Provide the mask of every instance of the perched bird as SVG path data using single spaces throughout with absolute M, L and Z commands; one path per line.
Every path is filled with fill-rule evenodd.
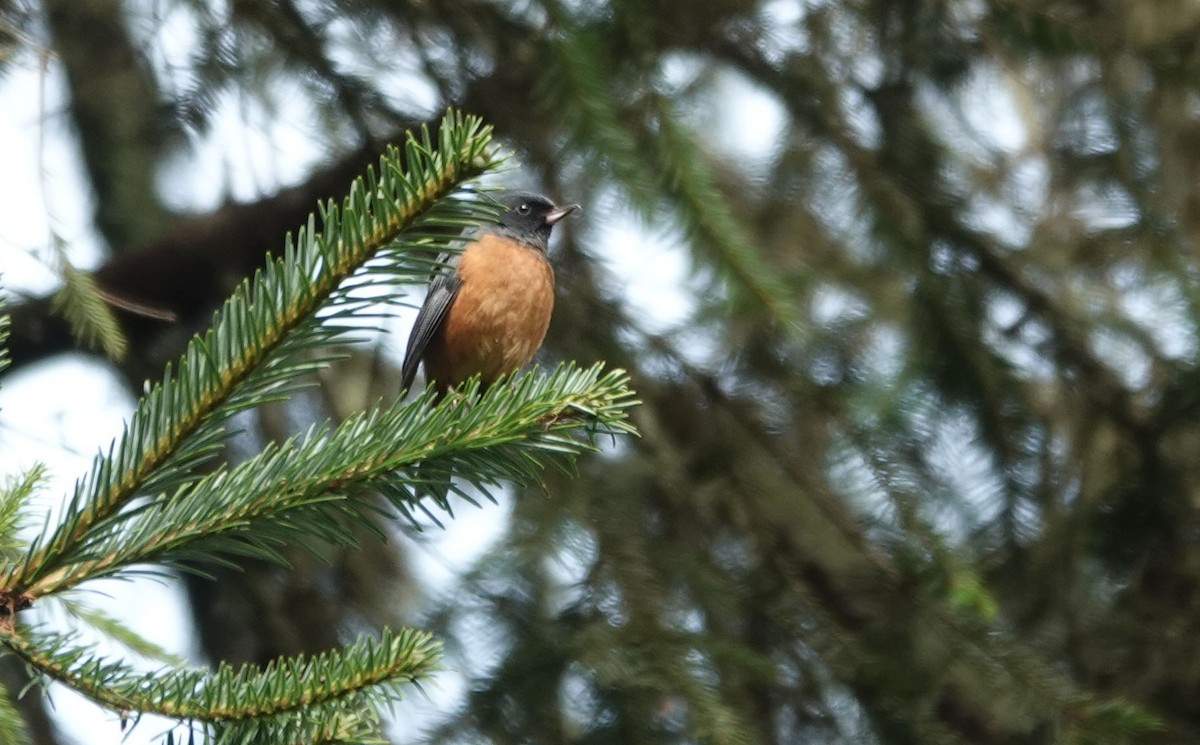
M 503 209 L 494 222 L 481 225 L 465 238 L 466 246 L 435 273 L 409 337 L 402 372 L 402 390 L 407 390 L 414 380 L 419 362 L 423 362 L 427 382 L 433 382 L 441 395 L 478 373 L 483 388 L 527 363 L 541 346 L 553 309 L 554 274 L 546 255 L 552 227 L 580 207 L 576 204 L 558 207 L 545 196 L 522 192 L 508 192 L 498 199 Z

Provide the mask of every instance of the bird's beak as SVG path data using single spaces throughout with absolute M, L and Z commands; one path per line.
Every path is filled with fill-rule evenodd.
M 546 214 L 544 221 L 546 225 L 552 226 L 575 211 L 582 209 L 579 204 L 573 204 L 558 208 Z

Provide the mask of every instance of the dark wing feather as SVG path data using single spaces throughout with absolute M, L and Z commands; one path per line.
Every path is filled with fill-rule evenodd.
M 405 357 L 402 368 L 402 390 L 407 391 L 413 383 L 418 366 L 430 341 L 443 322 L 462 283 L 456 271 L 459 256 L 456 254 L 439 267 L 431 280 L 426 298 L 413 325 L 407 345 Z

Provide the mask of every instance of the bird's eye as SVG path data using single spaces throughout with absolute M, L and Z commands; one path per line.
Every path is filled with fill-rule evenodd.
M 530 205 L 527 203 L 521 203 L 517 209 L 518 213 L 522 215 L 526 215 L 530 213 L 531 209 Z

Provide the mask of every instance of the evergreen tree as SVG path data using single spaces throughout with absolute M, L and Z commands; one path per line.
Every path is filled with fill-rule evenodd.
M 1080 0 L 782 2 L 778 0 L 608 0 L 600 3 L 364 0 L 122 3 L 117 0 L 0 0 L 0 65 L 30 65 L 48 50 L 67 83 L 71 119 L 110 258 L 90 277 L 65 269 L 61 296 L 12 303 L 11 370 L 74 347 L 76 337 L 101 340 L 133 387 L 164 366 L 228 293 L 228 276 L 248 276 L 318 201 L 336 194 L 382 147 L 431 117 L 429 99 L 483 116 L 523 168 L 504 177 L 585 204 L 585 222 L 556 246 L 560 298 L 543 362 L 600 360 L 628 371 L 641 403 L 629 416 L 641 435 L 578 460 L 578 478 L 546 473 L 547 490 L 518 488 L 504 536 L 456 588 L 411 622 L 448 644 L 443 664 L 470 676 L 463 706 L 418 739 L 439 742 L 1200 743 L 1200 681 L 1191 651 L 1199 647 L 1198 487 L 1196 200 L 1199 13 L 1186 1 L 1094 4 Z M 337 546 L 346 535 L 323 532 L 325 565 L 280 548 L 296 568 L 285 577 L 257 563 L 271 546 L 240 540 L 245 573 L 187 581 L 205 653 L 233 665 L 334 649 L 345 630 L 404 617 L 405 557 L 360 534 L 356 551 Z M 331 163 L 290 189 L 202 214 L 173 215 L 154 186 L 168 159 L 207 137 L 224 98 L 238 96 L 283 122 L 312 121 Z M 610 265 L 601 227 L 629 213 L 652 240 L 669 242 L 694 271 L 684 291 L 696 311 L 672 328 L 639 314 Z M 303 447 L 286 422 L 346 414 L 345 401 L 392 392 L 393 362 L 358 350 L 318 395 L 296 396 L 287 411 L 256 409 L 252 436 L 283 449 Z M 751 91 L 779 114 L 779 128 L 733 132 L 727 125 Z M 38 576 L 58 582 L 56 570 L 126 539 L 114 533 L 94 544 L 44 543 L 59 563 Z M 197 472 L 184 456 L 162 491 L 191 490 L 243 471 Z M 196 31 L 187 56 L 162 52 L 178 23 Z M 282 107 L 281 90 L 304 90 L 305 111 Z M 317 367 L 323 344 L 296 358 L 297 370 Z M 508 475 L 490 456 L 458 465 Z M 549 391 L 581 379 L 566 371 L 544 383 Z M 654 276 L 652 265 L 620 269 Z
M 77 485 L 56 524 L 26 543 L 17 528 L 34 517 L 24 503 L 41 479 L 37 468 L 13 481 L 0 500 L 0 543 L 7 553 L 0 588 L 0 643 L 44 679 L 57 680 L 128 718 L 154 713 L 184 721 L 221 743 L 364 742 L 381 738 L 375 707 L 398 695 L 398 685 L 427 677 L 438 657 L 429 632 L 388 630 L 315 655 L 278 658 L 262 668 L 221 664 L 212 672 L 173 665 L 147 673 L 92 651 L 77 628 L 62 630 L 21 622 L 21 612 L 36 604 L 65 602 L 76 621 L 87 620 L 111 637 L 143 652 L 150 646 L 119 623 L 72 607 L 68 591 L 100 578 L 173 568 L 202 573 L 203 562 L 230 563 L 246 557 L 288 565 L 283 546 L 319 542 L 355 547 L 355 526 L 383 533 L 376 521 L 383 497 L 396 517 L 452 510 L 447 495 L 429 492 L 424 483 L 458 476 L 483 488 L 503 478 L 523 482 L 536 478 L 541 452 L 575 455 L 599 433 L 628 432 L 623 410 L 632 404 L 623 374 L 570 368 L 505 382 L 476 402 L 477 381 L 432 407 L 432 391 L 409 404 L 397 400 L 273 444 L 236 465 L 215 462 L 234 413 L 286 397 L 329 355 L 320 351 L 351 333 L 378 302 L 368 291 L 384 283 L 423 280 L 439 253 L 456 249 L 452 231 L 489 216 L 487 202 L 450 198 L 451 190 L 495 165 L 487 128 L 452 113 L 440 124 L 435 147 L 427 131 L 422 139 L 409 137 L 403 155 L 391 149 L 339 206 L 331 202 L 322 208 L 320 229 L 313 218 L 265 269 L 241 285 L 216 315 L 211 329 L 190 341 L 181 359 L 143 396 L 123 433 Z M 13 743 L 24 740 L 16 710 L 0 707 L 0 728 Z M 570 436 L 582 428 L 588 439 Z

